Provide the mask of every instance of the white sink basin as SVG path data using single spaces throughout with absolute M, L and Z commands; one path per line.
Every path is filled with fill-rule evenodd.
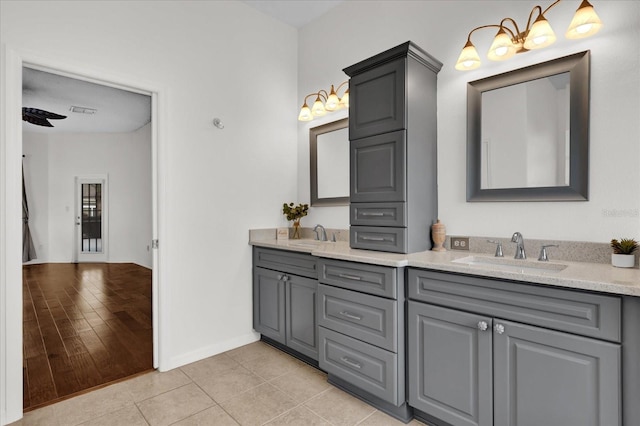
M 501 258 L 476 256 L 470 256 L 454 260 L 451 262 L 473 266 L 482 266 L 491 269 L 510 272 L 530 273 L 537 274 L 563 271 L 568 265 L 556 263 Z

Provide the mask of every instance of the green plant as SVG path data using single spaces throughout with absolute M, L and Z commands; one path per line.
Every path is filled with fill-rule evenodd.
M 297 220 L 307 215 L 308 213 L 309 205 L 301 203 L 294 207 L 294 203 L 290 203 L 288 204 L 284 203 L 282 210 L 288 221 Z
M 631 254 L 639 248 L 638 242 L 633 239 L 624 239 L 624 238 L 619 241 L 616 239 L 612 239 L 610 244 L 615 254 L 624 254 L 628 255 Z

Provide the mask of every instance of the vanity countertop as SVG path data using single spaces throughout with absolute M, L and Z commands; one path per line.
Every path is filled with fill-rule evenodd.
M 250 236 L 249 245 L 309 253 L 318 257 L 374 264 L 383 266 L 402 267 L 407 266 L 449 272 L 527 282 L 622 295 L 640 296 L 640 268 L 617 268 L 607 264 L 558 261 L 567 267 L 560 271 L 536 270 L 530 267 L 523 271 L 510 271 L 499 269 L 489 264 L 472 265 L 451 262 L 457 259 L 473 256 L 490 258 L 494 256 L 464 251 L 455 251 L 437 252 L 429 251 L 407 254 L 398 254 L 355 249 L 350 249 L 348 242 L 321 242 L 310 240 L 277 240 L 273 238 L 263 238 Z M 534 259 L 521 260 L 523 266 L 536 266 L 541 263 Z

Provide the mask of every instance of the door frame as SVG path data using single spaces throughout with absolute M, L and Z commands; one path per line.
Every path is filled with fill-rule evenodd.
M 91 262 L 107 262 L 109 259 L 108 251 L 109 247 L 109 189 L 108 174 L 102 174 L 100 175 L 87 175 L 75 176 L 74 181 L 75 199 L 74 224 L 74 263 Z M 83 254 L 82 249 L 82 240 L 81 225 L 77 220 L 82 216 L 82 209 L 81 205 L 82 195 L 80 186 L 85 183 L 102 183 L 102 188 L 101 239 L 102 252 L 93 254 Z
M 148 95 L 152 97 L 152 147 L 151 151 L 152 171 L 152 238 L 157 241 L 161 235 L 166 235 L 166 226 L 163 218 L 167 217 L 164 193 L 166 178 L 161 172 L 166 169 L 167 134 L 166 130 L 167 88 L 152 81 L 142 80 L 134 74 L 113 73 L 103 69 L 93 68 L 85 62 L 50 56 L 45 53 L 22 50 L 3 43 L 0 50 L 4 60 L 4 67 L 0 81 L 0 143 L 0 424 L 7 424 L 20 419 L 23 415 L 22 350 L 22 237 L 21 232 L 22 210 L 21 189 L 22 121 L 20 112 L 22 107 L 22 67 L 27 67 L 95 83 Z M 152 251 L 152 280 L 153 366 L 161 371 L 169 370 L 169 352 L 168 325 L 170 321 L 166 297 L 161 297 L 166 284 L 165 278 L 168 267 L 163 264 L 164 254 L 159 248 Z

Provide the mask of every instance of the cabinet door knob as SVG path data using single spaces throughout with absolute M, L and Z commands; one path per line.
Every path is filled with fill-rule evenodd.
M 288 282 L 289 278 L 287 275 L 283 275 L 282 280 L 286 282 L 287 280 Z
M 505 330 L 505 329 L 504 325 L 500 324 L 496 324 L 494 327 L 494 331 L 498 334 L 503 334 Z
M 282 274 L 279 274 L 277 277 L 278 280 L 282 280 L 283 276 Z
M 486 331 L 488 329 L 488 325 L 487 322 L 483 321 L 479 321 L 477 325 L 477 328 L 482 331 Z

